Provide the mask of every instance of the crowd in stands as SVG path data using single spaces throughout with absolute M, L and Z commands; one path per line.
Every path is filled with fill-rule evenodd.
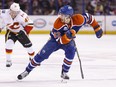
M 84 12 L 82 11 L 87 12 L 94 15 L 116 15 L 116 0 L 1 0 L 0 3 L 0 9 L 8 9 L 10 5 L 14 2 L 16 2 L 20 4 L 21 9 L 27 13 L 27 14 L 32 15 L 56 15 L 58 13 L 58 9 L 62 6 L 67 4 L 71 5 L 74 9 L 75 13 L 82 13 Z M 83 8 L 79 8 L 81 7 L 85 7 Z M 79 6 L 80 4 L 80 7 Z
M 116 15 L 116 0 L 92 0 L 88 2 L 86 6 L 86 12 L 87 12 L 94 15 Z

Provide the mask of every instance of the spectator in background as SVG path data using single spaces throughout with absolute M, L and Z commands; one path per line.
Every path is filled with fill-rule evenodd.
M 40 0 L 38 1 L 42 4 L 40 4 L 42 11 L 43 16 L 44 15 L 48 15 L 50 12 L 50 4 L 48 0 Z
M 49 15 L 54 15 L 58 13 L 55 11 L 57 11 L 56 7 L 57 9 L 56 4 L 56 0 L 49 0 L 50 4 L 50 11 Z
M 97 5 L 94 10 L 94 14 L 97 15 L 103 15 L 104 14 L 104 10 L 102 9 L 104 9 L 102 4 L 99 2 L 97 2 Z
M 18 1 L 15 0 L 15 2 L 20 4 L 21 10 L 22 10 L 27 13 L 28 13 L 28 5 L 27 0 L 16 0 Z
M 114 10 L 114 15 L 116 15 L 116 7 Z
M 6 1 L 5 2 L 5 8 L 9 8 L 11 4 L 12 4 L 14 0 L 8 0 Z
M 0 10 L 1 8 L 8 9 L 9 7 L 12 3 L 13 2 L 19 3 L 21 7 L 21 9 L 25 12 L 30 15 L 56 15 L 58 13 L 58 9 L 63 6 L 67 4 L 72 6 L 74 9 L 74 13 L 78 13 L 79 12 L 80 14 L 79 9 L 81 9 L 77 6 L 79 6 L 77 2 L 79 1 L 77 0 L 5 0 L 4 4 L 3 5 L 2 0 L 0 2 Z M 93 9 L 96 8 L 95 16 L 96 15 L 100 14 L 99 13 L 99 11 L 101 16 L 101 13 L 104 15 L 115 15 L 116 1 L 116 0 L 88 0 L 85 2 L 90 2 L 86 5 L 86 3 L 85 3 L 86 7 L 86 11 L 89 13 L 94 15 Z M 102 7 L 98 6 L 97 5 L 98 2 L 100 2 L 100 3 L 103 7 L 103 14 L 101 11 L 100 13 L 100 9 L 102 9 Z M 29 2 L 31 5 L 30 7 Z M 80 10 L 81 12 L 82 10 L 82 9 Z M 32 3 L 30 3 L 31 1 Z
M 0 2 L 0 8 L 2 8 L 2 2 Z
M 67 5 L 68 3 L 68 6 L 71 2 L 71 0 L 62 0 L 63 5 Z
M 92 6 L 95 8 L 97 6 L 97 2 L 100 0 L 93 0 L 91 1 L 90 1 Z
M 106 2 L 104 5 L 104 15 L 110 15 L 110 11 L 112 10 L 110 6 L 110 2 Z
M 91 2 L 89 2 L 86 6 L 86 12 L 91 14 L 94 15 L 94 8 L 91 4 Z
M 33 0 L 32 7 L 33 11 L 33 15 L 42 15 L 42 10 L 40 6 L 40 2 L 39 1 L 41 0 Z

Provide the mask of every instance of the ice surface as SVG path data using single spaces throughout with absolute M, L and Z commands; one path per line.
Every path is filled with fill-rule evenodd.
M 69 73 L 67 74 L 70 76 L 70 80 L 66 83 L 61 83 L 61 79 L 60 77 L 61 71 L 61 67 L 63 60 L 64 56 L 64 52 L 61 50 L 58 51 L 53 53 L 49 58 L 49 59 L 44 61 L 40 67 L 39 66 L 34 69 L 26 78 L 20 81 L 17 80 L 17 75 L 23 72 L 25 68 L 28 64 L 29 63 L 28 56 L 25 49 L 22 46 L 19 42 L 16 43 L 14 47 L 14 50 L 12 56 L 12 60 L 13 64 L 12 67 L 8 68 L 5 67 L 5 46 L 4 35 L 0 35 L 0 42 L 1 40 L 0 47 L 0 87 L 116 87 L 116 35 L 105 35 L 100 39 L 98 39 L 94 36 L 96 35 L 77 35 L 77 38 L 75 39 L 79 53 L 82 62 L 82 66 L 84 74 L 85 79 L 82 79 L 81 77 L 78 59 L 76 55 L 75 58 Z M 36 53 L 39 52 L 39 51 L 49 38 L 49 35 L 30 35 L 30 39 L 32 40 L 33 46 L 34 49 Z

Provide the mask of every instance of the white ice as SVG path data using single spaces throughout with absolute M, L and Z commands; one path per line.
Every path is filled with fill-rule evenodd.
M 19 42 L 16 43 L 14 47 L 14 50 L 12 56 L 12 60 L 13 64 L 12 67 L 8 68 L 5 67 L 5 61 L 6 63 L 5 54 L 5 46 L 4 35 L 0 35 L 0 81 L 0 87 L 116 87 L 116 35 L 105 35 L 100 39 L 98 39 L 94 36 L 96 35 L 77 35 L 76 39 L 75 39 L 77 46 L 82 64 L 82 65 L 84 76 L 86 78 L 82 79 L 81 76 L 78 59 L 76 54 L 71 68 L 68 74 L 70 76 L 70 80 L 66 83 L 61 83 L 61 79 L 60 76 L 61 72 L 61 68 L 63 61 L 64 56 L 64 52 L 61 50 L 58 51 L 53 53 L 49 58 L 49 59 L 44 61 L 41 65 L 41 66 L 36 67 L 27 77 L 20 81 L 17 80 L 17 75 L 23 72 L 28 64 L 29 63 L 28 56 L 26 51 Z M 39 52 L 39 51 L 49 38 L 49 35 L 30 35 L 30 38 L 33 44 L 33 47 L 36 53 Z

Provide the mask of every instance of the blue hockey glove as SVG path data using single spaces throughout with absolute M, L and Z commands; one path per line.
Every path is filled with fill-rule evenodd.
M 70 39 L 77 37 L 74 35 L 76 34 L 75 30 L 71 29 L 71 30 L 66 31 L 66 36 Z
M 104 34 L 103 33 L 102 29 L 98 30 L 96 33 L 95 31 L 96 34 L 97 39 L 98 38 L 102 38 L 100 37 Z

